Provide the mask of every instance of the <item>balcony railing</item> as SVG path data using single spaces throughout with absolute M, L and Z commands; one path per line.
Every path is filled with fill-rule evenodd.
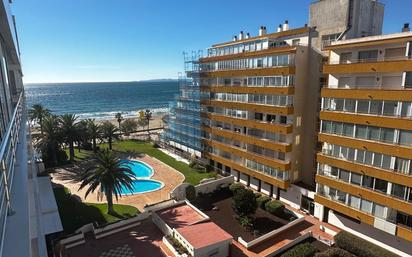
M 388 90 L 397 91 L 408 90 L 412 90 L 412 86 L 411 84 L 410 88 L 400 86 L 395 87 L 392 85 L 384 85 L 373 84 L 369 85 L 322 85 L 322 88 L 332 89 L 343 90 L 359 89 L 362 90 Z
M 329 61 L 329 65 L 348 64 L 367 63 L 383 62 L 388 61 L 404 61 L 411 60 L 412 56 L 390 56 L 392 57 L 388 57 L 370 58 L 362 58 L 346 60 L 333 61 Z
M 11 198 L 10 194 L 13 184 L 14 173 L 16 165 L 16 154 L 19 142 L 22 125 L 25 120 L 23 120 L 24 113 L 26 112 L 24 92 L 22 91 L 6 132 L 3 136 L 3 139 L 0 145 L 0 161 L 1 165 L 0 192 L 1 201 L 0 208 L 0 257 L 2 254 L 7 217 L 8 216 L 13 214 L 10 198 Z M 26 163 L 19 163 L 19 165 L 26 165 Z

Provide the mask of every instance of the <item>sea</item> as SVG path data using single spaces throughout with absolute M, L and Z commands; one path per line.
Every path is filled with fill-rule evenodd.
M 55 115 L 70 113 L 78 115 L 80 119 L 85 119 L 92 118 L 97 120 L 114 119 L 116 112 L 121 112 L 123 117 L 136 117 L 140 110 L 150 109 L 155 114 L 163 114 L 168 112 L 169 102 L 174 101 L 174 96 L 178 94 L 178 82 L 174 80 L 165 80 L 163 81 L 114 82 L 94 83 L 47 83 L 25 84 L 26 97 L 28 108 L 35 104 L 41 104 L 52 111 Z

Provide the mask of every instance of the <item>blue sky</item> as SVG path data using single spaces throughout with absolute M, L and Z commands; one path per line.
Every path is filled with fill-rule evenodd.
M 183 70 L 183 61 L 182 52 L 207 48 L 211 44 L 230 40 L 232 36 L 242 30 L 255 35 L 260 25 L 265 25 L 271 33 L 277 25 L 287 19 L 292 27 L 299 27 L 307 23 L 309 3 L 313 0 L 290 0 L 286 1 L 270 0 L 251 1 L 227 0 L 209 0 L 205 1 L 191 0 L 60 0 L 16 0 L 13 6 L 13 11 L 16 16 L 21 50 L 25 83 L 32 82 L 71 82 L 94 81 L 127 81 L 166 78 L 176 78 L 178 72 Z M 384 33 L 399 32 L 404 22 L 412 22 L 412 0 L 385 0 L 385 12 Z

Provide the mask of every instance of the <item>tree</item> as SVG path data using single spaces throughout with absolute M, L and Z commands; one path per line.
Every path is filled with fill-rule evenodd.
M 75 155 L 74 150 L 74 140 L 75 142 L 78 137 L 77 118 L 77 116 L 73 114 L 64 114 L 59 117 L 59 121 L 61 126 L 61 130 L 63 137 L 64 142 L 68 144 L 69 148 L 69 153 L 70 161 L 73 161 Z
M 150 121 L 151 117 L 152 119 L 152 112 L 148 109 L 147 108 L 144 114 L 144 116 L 147 122 L 147 130 L 149 133 Z
M 40 104 L 34 104 L 31 109 L 30 108 L 28 112 L 29 118 L 30 120 L 36 122 L 40 125 L 40 129 L 41 133 L 43 133 L 43 129 L 42 125 L 43 121 L 44 118 L 51 115 L 51 111 L 49 109 L 45 108 Z
M 96 152 L 94 157 L 96 161 L 96 166 L 88 169 L 80 175 L 81 184 L 79 190 L 87 187 L 85 197 L 92 193 L 97 189 L 106 196 L 108 208 L 108 214 L 115 215 L 116 214 L 113 208 L 113 196 L 115 196 L 117 202 L 119 195 L 120 197 L 122 188 L 126 188 L 133 191 L 133 181 L 135 177 L 134 173 L 128 165 L 124 165 L 119 158 L 115 156 L 112 152 L 108 150 Z
M 130 133 L 136 130 L 137 126 L 138 125 L 136 121 L 132 119 L 127 119 L 121 124 L 120 128 L 121 132 L 123 132 L 126 136 L 130 135 Z
M 252 190 L 244 189 L 237 189 L 234 194 L 233 199 L 232 207 L 235 213 L 241 217 L 244 217 L 249 216 L 255 213 L 258 207 L 255 195 Z
M 96 141 L 99 137 L 100 139 L 102 134 L 101 132 L 101 128 L 96 124 L 94 119 L 89 119 L 87 120 L 88 128 L 88 132 L 90 137 L 92 141 L 92 145 L 94 153 L 98 152 L 97 151 L 97 146 Z
M 119 137 L 118 131 L 119 131 L 111 122 L 107 121 L 105 121 L 101 126 L 100 128 L 102 133 L 102 137 L 107 139 L 108 141 L 109 146 L 109 150 L 112 150 L 112 142 L 114 139 L 118 139 Z
M 118 127 L 120 130 L 121 126 L 121 122 L 122 122 L 124 118 L 123 118 L 121 113 L 119 112 L 117 113 L 116 113 L 115 117 L 118 123 Z
M 42 118 L 41 125 L 43 129 L 43 133 L 37 136 L 36 141 L 35 139 L 36 144 L 35 144 L 37 148 L 41 150 L 43 158 L 46 163 L 50 163 L 55 167 L 58 163 L 58 158 L 57 154 L 60 149 L 60 144 L 62 136 L 59 124 L 59 120 L 57 116 L 52 115 Z
M 81 120 L 77 125 L 77 135 L 78 149 L 80 153 L 80 148 L 82 147 L 85 149 L 90 149 L 90 142 L 91 138 L 89 129 L 88 128 L 89 125 L 87 120 Z

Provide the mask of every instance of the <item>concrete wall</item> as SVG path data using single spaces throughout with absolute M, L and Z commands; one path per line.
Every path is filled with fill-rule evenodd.
M 194 257 L 208 257 L 212 254 L 215 253 L 217 253 L 212 256 L 215 257 L 228 257 L 229 255 L 229 250 L 231 242 L 231 238 L 230 240 L 223 241 L 216 244 L 210 245 L 209 246 L 198 249 L 195 250 L 195 254 Z

